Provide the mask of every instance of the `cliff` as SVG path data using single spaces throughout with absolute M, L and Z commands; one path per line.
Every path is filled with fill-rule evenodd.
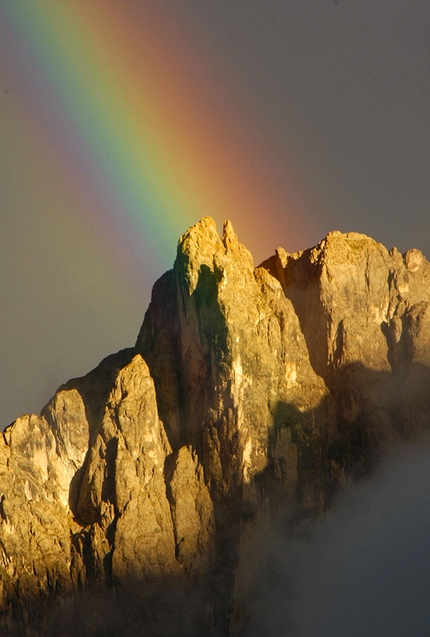
M 316 518 L 329 509 L 335 495 L 349 480 L 366 478 L 386 451 L 427 431 L 430 413 L 430 265 L 417 249 L 400 254 L 361 234 L 332 232 L 314 248 L 292 255 L 281 249 L 257 268 L 228 221 L 220 238 L 212 219 L 204 218 L 180 238 L 175 266 L 158 280 L 135 346 L 108 357 L 91 373 L 62 385 L 40 415 L 22 416 L 0 436 L 0 623 L 3 635 L 106 635 L 125 631 L 131 635 L 246 635 L 255 580 L 272 523 L 281 526 L 285 543 L 303 521 Z

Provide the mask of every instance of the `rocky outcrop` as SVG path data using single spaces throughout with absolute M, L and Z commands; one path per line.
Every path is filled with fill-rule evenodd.
M 419 250 L 413 249 L 402 255 L 394 248 L 390 251 L 370 238 L 356 233 L 343 234 L 333 231 L 315 248 L 290 256 L 281 249 L 263 265 L 282 283 L 285 294 L 292 300 L 300 322 L 314 369 L 323 377 L 336 401 L 338 422 L 344 433 L 350 434 L 352 427 L 373 446 L 418 434 L 427 428 L 430 351 L 430 265 Z
M 63 632 L 95 635 L 100 630 L 140 627 L 139 634 L 244 635 L 258 559 L 264 559 L 265 539 L 274 519 L 284 521 L 286 543 L 297 522 L 320 515 L 330 507 L 335 493 L 349 480 L 369 475 L 383 451 L 426 430 L 430 412 L 430 265 L 419 251 L 391 252 L 363 234 L 331 232 L 317 247 L 292 255 L 280 249 L 257 269 L 228 221 L 220 238 L 212 219 L 204 218 L 180 238 L 175 266 L 157 282 L 135 347 L 106 358 L 94 371 L 61 387 L 39 416 L 23 416 L 0 437 L 0 619 L 4 634 L 44 635 Z M 82 609 L 101 608 L 95 629 Z

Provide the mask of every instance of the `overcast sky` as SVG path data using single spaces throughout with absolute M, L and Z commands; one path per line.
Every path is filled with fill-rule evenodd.
M 148 20 L 156 21 L 160 9 L 169 17 L 164 36 L 171 47 L 170 55 L 187 67 L 187 55 L 194 59 L 197 77 L 186 98 L 206 115 L 207 131 L 232 123 L 251 149 L 248 163 L 234 159 L 233 178 L 254 188 L 252 169 L 261 176 L 259 188 L 268 201 L 265 211 L 248 215 L 239 197 L 236 212 L 227 211 L 240 236 L 260 262 L 280 244 L 293 251 L 313 245 L 332 229 L 360 231 L 402 251 L 417 246 L 430 256 L 430 159 L 430 3 L 426 0 L 174 0 L 139 3 L 135 0 L 110 3 L 118 12 L 133 14 L 134 38 L 140 31 L 142 43 L 148 36 Z M 115 190 L 97 188 L 97 157 L 77 167 L 70 158 L 86 152 L 84 136 L 71 125 L 70 101 L 58 99 L 64 74 L 49 74 L 49 48 L 41 34 L 45 10 L 48 34 L 60 48 L 66 28 L 76 44 L 69 56 L 79 70 L 80 29 L 88 28 L 86 39 L 105 34 L 86 12 L 68 26 L 64 16 L 52 14 L 48 0 L 37 3 L 41 27 L 25 15 L 32 2 L 5 0 L 0 6 L 0 181 L 1 203 L 0 264 L 1 347 L 0 368 L 0 412 L 3 427 L 25 412 L 38 412 L 61 383 L 94 367 L 105 355 L 134 343 L 155 279 L 174 262 L 177 235 L 209 211 L 203 205 L 172 224 L 160 217 L 154 237 L 149 225 L 141 244 L 138 233 L 130 232 Z M 166 73 L 164 90 L 169 98 L 169 56 L 156 67 L 158 75 Z M 201 163 L 213 161 L 209 132 L 206 153 L 201 153 Z M 66 1 L 56 6 L 83 9 L 87 3 Z M 224 141 L 217 152 L 225 148 L 226 166 L 233 156 Z M 225 214 L 221 208 L 214 214 L 220 230 Z M 126 46 L 129 37 L 125 29 L 115 37 Z M 107 224 L 95 213 L 110 208 Z M 75 96 L 85 93 L 77 73 Z M 113 74 L 109 81 L 113 92 L 120 76 Z M 220 177 L 217 183 L 220 193 L 228 189 Z M 141 68 L 129 57 L 136 78 Z M 94 41 L 93 56 L 98 56 L 98 42 Z M 155 25 L 162 34 L 164 22 Z M 100 73 L 107 71 L 100 59 Z

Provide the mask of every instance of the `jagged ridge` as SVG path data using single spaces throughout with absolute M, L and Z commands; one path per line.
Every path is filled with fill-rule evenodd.
M 292 255 L 280 249 L 257 269 L 249 252 L 239 242 L 229 221 L 220 238 L 212 219 L 204 218 L 180 238 L 175 266 L 157 282 L 135 347 L 106 358 L 94 371 L 61 387 L 40 415 L 20 418 L 0 437 L 0 603 L 3 631 L 25 630 L 30 634 L 46 634 L 59 620 L 52 605 L 73 598 L 84 601 L 88 591 L 105 590 L 129 610 L 133 598 L 132 625 L 144 623 L 146 634 L 245 634 L 257 553 L 264 553 L 264 533 L 280 515 L 291 524 L 329 509 L 335 492 L 352 477 L 368 475 L 385 449 L 426 430 L 430 412 L 430 265 L 417 249 L 401 255 L 358 233 L 330 233 L 317 247 Z M 86 620 L 73 614 L 77 634 Z M 129 597 L 130 583 L 140 595 Z

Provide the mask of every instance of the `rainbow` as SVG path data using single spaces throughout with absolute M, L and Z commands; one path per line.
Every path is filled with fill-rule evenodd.
M 202 216 L 210 215 L 219 223 L 228 217 L 232 220 L 241 239 L 252 249 L 256 246 L 272 251 L 284 238 L 277 236 L 276 225 L 280 218 L 288 219 L 289 234 L 297 241 L 301 240 L 299 196 L 278 183 L 281 178 L 274 158 L 269 157 L 248 113 L 244 114 L 229 97 L 209 60 L 188 41 L 171 15 L 162 8 L 163 3 L 73 0 L 54 2 L 47 0 L 8 0 L 0 8 L 4 51 L 8 51 L 19 78 L 14 87 L 20 108 L 40 131 L 56 167 L 80 194 L 85 210 L 91 210 L 92 219 L 85 221 L 94 232 L 109 233 L 111 240 L 143 262 L 155 258 L 161 271 L 170 266 L 177 238 Z

